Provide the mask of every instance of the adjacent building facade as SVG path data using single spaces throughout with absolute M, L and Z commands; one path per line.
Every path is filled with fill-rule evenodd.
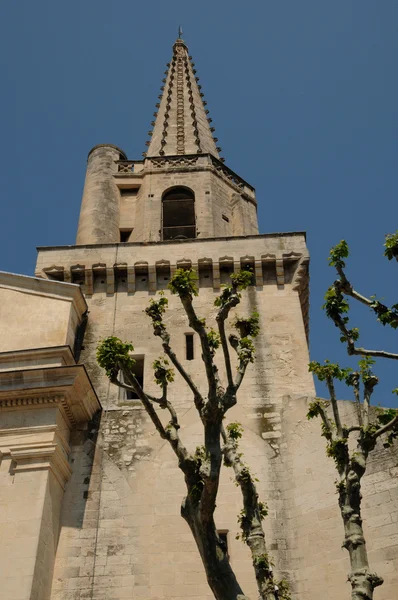
M 198 272 L 197 311 L 211 324 L 215 316 L 214 299 L 231 274 L 243 267 L 253 270 L 255 284 L 244 294 L 237 313 L 259 312 L 262 332 L 256 343 L 257 360 L 248 370 L 236 405 L 227 417 L 241 423 L 245 430 L 242 451 L 259 478 L 259 492 L 270 508 L 265 524 L 268 543 L 279 576 L 289 580 L 294 600 L 320 600 L 348 597 L 348 558 L 341 546 L 343 535 L 334 487 L 333 465 L 326 457 L 318 424 L 306 422 L 306 406 L 315 393 L 308 367 L 308 254 L 304 232 L 258 234 L 256 190 L 223 163 L 192 59 L 183 40 L 177 39 L 167 68 L 144 160 L 129 161 L 122 150 L 108 143 L 94 147 L 89 154 L 76 246 L 39 248 L 35 278 L 0 273 L 0 528 L 4 562 L 0 576 L 4 600 L 141 600 L 212 599 L 198 553 L 179 509 L 185 486 L 170 449 L 156 434 L 138 400 L 111 384 L 96 363 L 96 345 L 110 334 L 133 343 L 137 375 L 149 393 L 156 392 L 151 365 L 162 349 L 143 310 L 160 289 L 170 297 L 166 320 L 174 350 L 199 386 L 203 383 L 203 368 L 196 334 L 190 329 L 179 299 L 168 294 L 167 285 L 175 269 L 190 266 Z M 378 593 L 379 600 L 394 600 L 398 583 L 398 497 L 397 458 L 392 451 L 376 453 L 366 477 L 364 511 L 372 567 L 387 580 Z M 217 527 L 227 538 L 230 558 L 243 590 L 254 599 L 257 593 L 248 549 L 236 538 L 241 499 L 228 470 L 224 470 L 216 516 Z M 201 429 L 188 387 L 177 377 L 169 392 L 182 424 L 181 436 L 189 448 L 201 445 Z M 343 405 L 348 421 L 352 405 Z

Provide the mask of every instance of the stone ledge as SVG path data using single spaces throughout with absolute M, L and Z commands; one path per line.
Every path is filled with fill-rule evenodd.
M 76 424 L 89 421 L 101 407 L 99 400 L 83 365 L 71 365 L 67 366 L 8 371 L 0 372 L 0 411 L 13 409 L 17 410 L 23 408 L 39 408 L 48 404 L 61 405 L 71 428 Z
M 75 365 L 76 363 L 70 346 L 61 346 L 40 348 L 17 350 L 9 351 L 0 353 L 0 371 L 21 370 L 32 368 L 39 368 L 52 366 L 54 367 Z

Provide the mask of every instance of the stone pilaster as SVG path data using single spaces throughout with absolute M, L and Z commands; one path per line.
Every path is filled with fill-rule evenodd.
M 59 518 L 64 489 L 72 471 L 69 461 L 69 439 L 71 431 L 87 422 L 100 407 L 99 403 L 83 366 L 75 364 L 70 351 L 63 347 L 46 350 L 46 361 L 58 366 L 4 370 L 0 374 L 0 544 L 3 571 L 1 596 L 3 600 L 46 600 L 50 599 L 53 568 L 59 533 Z M 0 354 L 0 368 L 10 368 L 17 366 L 12 360 L 32 366 L 43 358 L 43 350 L 24 351 L 23 356 L 10 356 L 10 352 Z

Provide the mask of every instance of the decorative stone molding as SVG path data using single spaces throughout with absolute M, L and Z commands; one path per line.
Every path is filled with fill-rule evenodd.
M 45 270 L 45 273 L 48 278 L 54 280 L 63 281 L 64 279 L 64 267 L 62 266 L 53 264 Z
M 53 474 L 63 489 L 66 483 L 72 474 L 72 470 L 68 463 L 67 457 L 58 444 L 40 444 L 36 445 L 11 447 L 9 452 L 14 463 L 13 469 L 13 473 L 42 470 L 50 470 Z
M 198 162 L 198 157 L 192 157 L 182 156 L 179 158 L 172 158 L 168 157 L 156 158 L 151 158 L 151 165 L 153 169 L 157 170 L 161 169 L 178 170 L 182 167 L 195 167 Z
M 69 422 L 71 427 L 76 426 L 77 422 L 72 410 L 65 397 L 63 396 L 42 396 L 38 397 L 13 397 L 5 399 L 0 399 L 0 409 L 14 409 L 26 407 L 26 408 L 30 407 L 37 408 L 44 407 L 47 405 L 59 405 L 65 414 L 67 422 Z
M 100 404 L 83 365 L 72 365 L 47 368 L 28 369 L 19 371 L 6 371 L 0 372 L 0 411 L 12 408 L 34 407 L 39 408 L 46 405 L 61 405 L 71 428 L 78 423 L 89 421 L 100 408 Z
M 255 274 L 255 282 L 257 287 L 273 285 L 273 276 L 277 285 L 291 285 L 291 290 L 298 291 L 304 320 L 307 327 L 308 321 L 308 266 L 309 258 L 306 252 L 303 233 L 291 233 L 289 234 L 270 234 L 251 236 L 235 236 L 231 238 L 217 238 L 206 240 L 188 240 L 172 246 L 174 251 L 178 248 L 178 255 L 183 257 L 174 264 L 166 258 L 169 246 L 169 242 L 137 243 L 125 244 L 119 250 L 127 277 L 127 293 L 132 294 L 136 291 L 135 283 L 137 274 L 145 274 L 148 278 L 148 291 L 152 293 L 158 289 L 164 288 L 164 280 L 154 275 L 163 269 L 169 269 L 171 278 L 176 269 L 181 267 L 188 268 L 192 267 L 192 261 L 189 257 L 192 250 L 193 263 L 200 269 L 212 266 L 213 276 L 213 289 L 217 291 L 220 286 L 220 267 L 228 265 L 237 273 L 246 260 L 250 262 Z M 91 268 L 95 274 L 96 268 L 102 268 L 106 277 L 115 278 L 114 271 L 119 265 L 100 263 L 94 263 Z M 242 241 L 247 240 L 247 254 L 233 255 L 233 245 L 224 246 L 224 241 L 234 240 L 242 249 Z M 87 257 L 92 247 L 80 249 L 80 247 L 73 250 L 74 263 L 81 257 Z M 150 247 L 148 256 L 153 256 L 152 261 L 136 260 L 134 264 L 129 264 L 129 257 L 146 257 L 146 247 Z M 199 286 L 209 287 L 209 278 L 203 278 L 198 281 Z M 165 161 L 185 159 L 185 157 L 165 157 Z M 195 249 L 196 244 L 200 244 L 200 249 L 203 253 L 202 258 Z M 228 254 L 219 253 L 220 244 L 224 247 Z M 60 264 L 58 260 L 49 260 L 49 264 Z M 271 277 L 264 279 L 264 272 L 270 273 Z M 65 273 L 72 267 L 64 265 Z M 85 272 L 91 269 L 86 264 Z M 105 248 L 103 256 L 107 255 L 106 245 Z M 83 286 L 82 291 L 89 293 Z M 282 252 L 278 253 L 281 246 Z M 199 156 L 194 159 L 199 160 Z

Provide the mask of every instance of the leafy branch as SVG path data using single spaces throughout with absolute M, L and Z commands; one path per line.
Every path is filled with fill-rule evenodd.
M 347 344 L 347 351 L 349 355 L 363 355 L 393 359 L 398 360 L 398 354 L 381 350 L 366 349 L 355 345 L 359 337 L 359 328 L 350 328 L 348 315 L 350 306 L 345 296 L 352 297 L 372 310 L 381 324 L 390 326 L 394 329 L 398 328 L 398 303 L 389 307 L 382 303 L 374 297 L 368 298 L 357 292 L 347 277 L 345 271 L 346 264 L 345 260 L 350 255 L 347 241 L 343 240 L 331 249 L 329 259 L 329 265 L 335 268 L 339 277 L 327 291 L 325 295 L 325 302 L 323 306 L 327 316 L 332 320 L 341 333 L 340 341 Z M 387 237 L 385 255 L 390 259 L 396 255 L 398 243 L 398 233 Z

